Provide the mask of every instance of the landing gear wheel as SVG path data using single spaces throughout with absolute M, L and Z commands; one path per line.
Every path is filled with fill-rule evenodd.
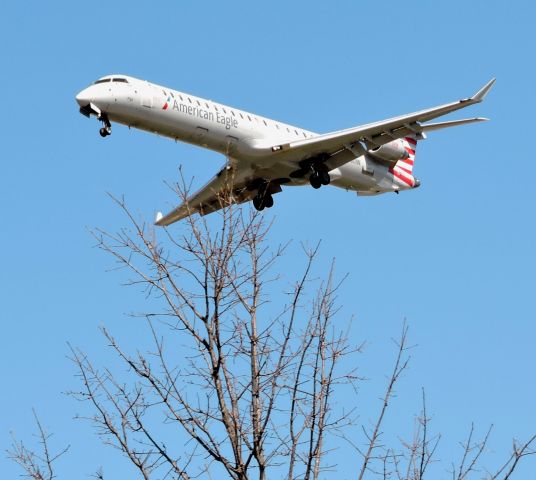
M 112 126 L 107 116 L 108 115 L 102 114 L 99 118 L 104 126 L 99 130 L 101 137 L 105 137 L 111 135 L 112 131 Z
M 259 192 L 253 199 L 253 204 L 256 210 L 261 211 L 265 209 L 266 208 L 270 208 L 274 205 L 274 201 L 272 195 L 269 193 L 263 192 Z
M 311 185 L 314 189 L 318 189 L 321 187 L 322 183 L 320 176 L 318 172 L 314 172 L 310 175 L 309 180 Z
M 257 211 L 261 211 L 264 210 L 265 206 L 263 199 L 260 195 L 256 195 L 253 199 L 253 203 L 254 207 Z
M 330 177 L 328 172 L 326 171 L 320 171 L 322 172 L 318 172 L 318 174 L 320 178 L 321 184 L 327 186 L 325 185 L 329 185 L 330 181 Z

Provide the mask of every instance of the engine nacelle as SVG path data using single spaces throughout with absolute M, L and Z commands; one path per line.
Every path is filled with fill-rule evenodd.
M 401 139 L 397 139 L 383 145 L 379 147 L 374 148 L 369 151 L 370 154 L 380 159 L 393 164 L 400 160 L 408 158 L 409 154 L 406 149 Z

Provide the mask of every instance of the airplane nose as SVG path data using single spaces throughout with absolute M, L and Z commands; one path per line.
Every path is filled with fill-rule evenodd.
M 77 94 L 75 98 L 80 107 L 86 106 L 91 102 L 91 98 L 89 94 L 88 89 L 83 90 Z

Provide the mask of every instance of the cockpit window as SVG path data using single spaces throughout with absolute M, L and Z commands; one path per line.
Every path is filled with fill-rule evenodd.
M 115 78 L 111 81 L 116 82 L 128 83 L 128 80 L 124 78 Z
M 111 80 L 110 78 L 105 78 L 107 79 L 101 79 L 94 82 L 94 84 L 98 84 L 108 82 L 112 81 Z

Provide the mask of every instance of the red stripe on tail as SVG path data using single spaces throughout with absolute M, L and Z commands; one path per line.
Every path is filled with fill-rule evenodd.
M 399 179 L 405 183 L 409 186 L 413 186 L 414 184 L 414 180 L 412 176 L 411 175 L 409 179 L 407 175 L 407 174 L 397 171 L 392 167 L 388 169 L 393 175 L 394 176 Z

